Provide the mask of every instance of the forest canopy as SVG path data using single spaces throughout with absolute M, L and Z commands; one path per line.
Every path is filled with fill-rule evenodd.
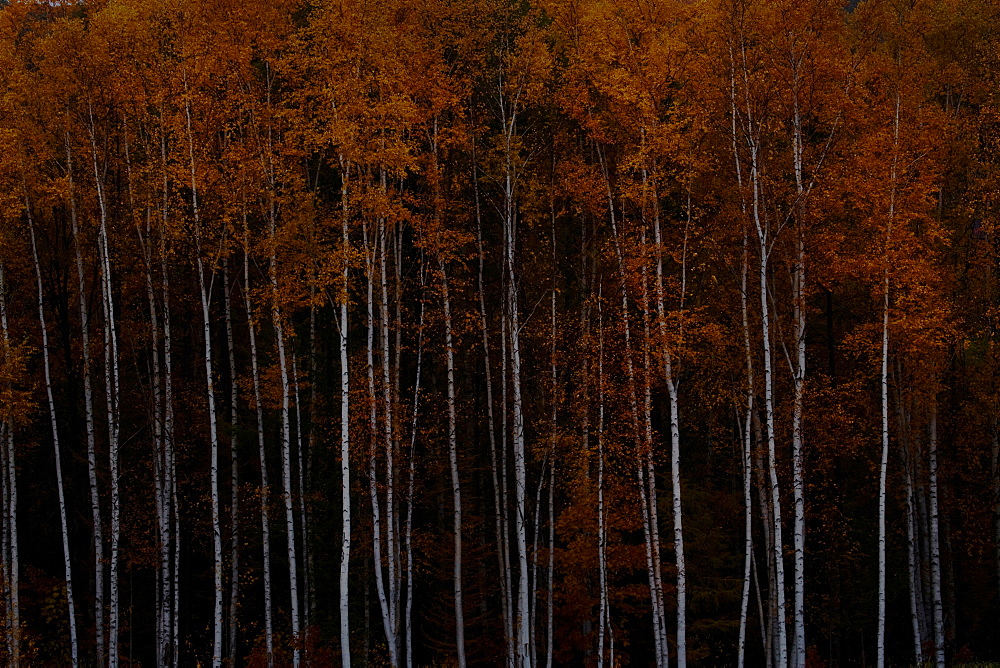
M 1000 104 L 1000 4 L 989 0 L 280 0 L 0 1 L 0 661 L 12 666 L 539 665 L 908 665 L 1000 660 Z

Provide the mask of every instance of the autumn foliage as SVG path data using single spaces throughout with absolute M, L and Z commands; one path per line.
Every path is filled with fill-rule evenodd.
M 989 0 L 637 0 L 387 0 L 109 0 L 50 2 L 12 0 L 0 3 L 0 473 L 2 484 L 2 660 L 9 665 L 646 665 L 839 665 L 1000 660 L 1000 340 L 1000 6 Z

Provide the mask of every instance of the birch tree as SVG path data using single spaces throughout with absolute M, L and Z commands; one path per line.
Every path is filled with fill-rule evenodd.
M 44 309 L 44 298 L 42 274 L 30 201 L 25 195 L 25 209 L 27 216 L 37 288 L 37 309 L 42 338 L 43 363 L 48 409 L 52 433 L 56 472 L 57 491 L 62 541 L 66 596 L 70 642 L 71 661 L 73 668 L 79 666 L 79 650 L 77 636 L 77 624 L 72 582 L 72 568 L 66 510 L 65 490 L 63 480 L 62 459 L 49 356 L 49 338 Z

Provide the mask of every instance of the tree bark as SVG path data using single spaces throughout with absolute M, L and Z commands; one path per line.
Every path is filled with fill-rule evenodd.
M 890 256 L 895 207 L 901 99 L 898 90 L 895 97 L 895 111 L 893 129 L 893 146 L 890 173 L 890 196 L 885 244 L 883 287 L 882 341 L 881 378 L 882 404 L 882 451 L 879 480 L 878 552 L 879 570 L 878 597 L 877 668 L 885 668 L 886 570 L 886 482 L 889 450 L 888 399 L 889 310 L 890 302 Z
M 240 538 L 239 525 L 239 461 L 237 429 L 238 425 L 238 380 L 236 368 L 231 306 L 231 299 L 227 262 L 223 267 L 224 314 L 226 331 L 230 384 L 230 440 L 231 472 L 230 483 L 231 489 L 230 512 L 231 531 L 230 536 L 230 569 L 228 654 L 232 663 L 237 663 L 238 638 L 237 640 L 240 566 L 239 549 Z
M 937 400 L 936 396 L 931 399 L 929 434 L 929 491 L 930 513 L 932 594 L 934 631 L 935 665 L 939 668 L 945 668 L 945 635 L 942 599 L 942 573 L 939 522 L 937 410 Z
M 418 330 L 416 372 L 414 391 L 409 460 L 406 527 L 405 531 L 407 575 L 407 586 L 404 624 L 406 660 L 407 668 L 413 668 L 412 620 L 413 588 L 414 579 L 412 537 L 414 495 L 415 453 L 419 407 L 423 353 L 423 334 L 425 310 L 424 291 L 426 274 L 423 254 L 421 254 L 420 275 L 421 291 Z
M 4 422 L 3 449 L 2 455 L 5 472 L 4 487 L 4 518 L 5 528 L 4 545 L 7 610 L 7 656 L 11 667 L 16 668 L 20 665 L 21 634 L 19 584 L 19 573 L 20 569 L 17 521 L 17 507 L 18 503 L 14 432 L 14 423 L 12 419 Z M 0 326 L 5 360 L 9 359 L 11 350 L 6 295 L 6 284 L 3 264 L 0 262 Z
M 50 421 L 52 430 L 62 542 L 65 580 L 70 637 L 71 659 L 73 668 L 79 666 L 79 655 L 75 609 L 72 581 L 72 572 L 63 477 L 59 436 L 50 367 L 48 333 L 44 311 L 43 283 L 30 204 L 26 200 L 26 206 L 31 241 L 34 266 L 37 282 L 37 306 L 42 338 L 43 366 Z
M 73 239 L 78 282 L 79 306 L 81 325 L 81 349 L 82 353 L 87 447 L 88 471 L 93 528 L 92 532 L 94 557 L 95 599 L 94 608 L 97 661 L 100 666 L 105 664 L 104 603 L 104 549 L 99 490 L 98 486 L 91 364 L 89 334 L 89 313 L 76 204 L 73 174 L 72 152 L 68 132 L 65 136 L 68 181 L 70 194 L 70 220 Z
M 342 536 L 339 585 L 340 641 L 343 668 L 349 668 L 351 662 L 349 624 L 349 561 L 351 545 L 350 455 L 349 424 L 349 393 L 348 326 L 350 244 L 348 222 L 348 187 L 350 172 L 350 164 L 341 158 L 342 252 L 341 277 L 341 294 L 339 300 L 339 313 L 338 332 L 340 359 L 341 438 L 341 466 Z
M 744 527 L 745 538 L 744 545 L 744 578 L 741 605 L 738 653 L 738 667 L 742 668 L 745 664 L 746 630 L 747 624 L 752 560 L 753 556 L 752 503 L 751 495 L 752 479 L 752 465 L 751 440 L 754 412 L 755 382 L 752 349 L 750 337 L 748 299 L 748 240 L 744 234 L 741 270 L 741 307 L 747 375 L 746 405 L 742 455 L 743 475 Z
M 108 664 L 110 668 L 116 668 L 119 660 L 119 600 L 118 567 L 120 546 L 119 434 L 119 386 L 118 347 L 110 261 L 109 238 L 103 180 L 99 170 L 93 113 L 90 109 L 90 137 L 92 153 L 92 164 L 99 205 L 100 225 L 98 242 L 104 327 L 105 353 L 105 384 L 109 437 L 109 463 L 111 502 L 111 537 L 109 575 L 110 607 L 108 621 Z
M 251 370 L 257 428 L 258 451 L 261 475 L 260 500 L 262 538 L 265 641 L 266 658 L 268 668 L 273 668 L 274 662 L 273 613 L 271 565 L 269 502 L 269 484 L 264 432 L 264 416 L 261 393 L 255 318 L 250 295 L 251 284 L 249 266 L 250 247 L 249 224 L 244 210 L 244 246 L 243 281 L 244 304 L 247 315 L 251 362 Z
M 190 104 L 186 102 L 185 111 L 190 162 L 190 170 L 196 249 L 196 261 L 203 325 L 205 371 L 211 448 L 210 489 L 213 538 L 214 611 L 213 616 L 213 668 L 220 668 L 222 659 L 223 596 L 222 573 L 222 549 L 219 498 L 218 443 L 218 428 L 213 373 L 210 320 L 210 285 L 206 284 L 204 261 L 202 254 L 200 210 L 198 196 Z
M 461 488 L 458 464 L 457 429 L 455 390 L 455 375 L 454 352 L 452 333 L 451 306 L 446 266 L 444 261 L 440 259 L 439 263 L 442 279 L 442 296 L 444 313 L 447 378 L 449 459 L 451 476 L 453 504 L 453 531 L 454 553 L 453 578 L 457 652 L 459 668 L 466 668 L 462 575 L 462 511 Z

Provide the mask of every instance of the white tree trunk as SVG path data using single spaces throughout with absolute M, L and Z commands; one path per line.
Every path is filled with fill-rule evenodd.
M 501 307 L 500 328 L 501 350 L 501 402 L 500 475 L 501 515 L 503 534 L 503 542 L 502 549 L 505 556 L 506 568 L 503 575 L 507 589 L 512 632 L 509 641 L 509 659 L 512 666 L 520 666 L 519 626 L 517 620 L 519 603 L 515 601 L 514 555 L 512 553 L 512 544 L 511 527 L 515 524 L 510 515 L 511 509 L 511 493 L 509 479 L 511 446 L 510 421 L 510 380 L 509 376 L 510 362 L 510 322 L 506 315 L 507 307 L 506 287 L 504 287 L 503 302 Z
M 32 246 L 33 259 L 37 283 L 37 305 L 42 338 L 43 365 L 50 421 L 53 435 L 53 442 L 63 551 L 65 582 L 69 623 L 71 658 L 73 668 L 77 668 L 79 661 L 75 607 L 72 584 L 72 573 L 64 487 L 61 460 L 61 453 L 57 420 L 51 377 L 49 355 L 48 332 L 44 312 L 43 284 L 30 205 L 26 200 L 26 209 L 28 213 L 28 222 Z
M 621 319 L 624 332 L 625 356 L 634 434 L 637 443 L 644 443 L 648 451 L 640 456 L 637 471 L 641 503 L 646 557 L 653 625 L 656 665 L 660 668 L 664 668 L 668 661 L 668 651 L 664 643 L 666 635 L 661 582 L 658 566 L 660 545 L 658 537 L 658 517 L 655 500 L 649 493 L 655 493 L 655 477 L 647 481 L 647 476 L 652 474 L 652 445 L 648 429 L 644 430 L 640 423 L 636 382 L 632 348 L 624 256 L 618 229 L 610 179 L 604 157 L 599 152 L 600 161 L 605 183 L 609 212 L 620 276 L 621 300 Z
M 557 423 L 559 396 L 558 388 L 556 296 L 557 288 L 556 280 L 557 260 L 556 230 L 554 200 L 550 204 L 552 252 L 551 325 L 551 379 L 552 383 L 551 442 L 550 446 L 552 461 L 550 467 L 550 475 L 548 501 L 548 554 L 547 583 L 546 646 L 546 667 L 552 668 L 553 656 L 553 607 L 555 524 L 554 495 L 558 433 Z
M 748 309 L 748 250 L 747 237 L 744 235 L 741 271 L 741 307 L 747 374 L 746 404 L 742 459 L 743 472 L 744 522 L 745 541 L 744 558 L 744 577 L 741 604 L 738 652 L 738 667 L 743 668 L 745 661 L 746 635 L 753 550 L 751 485 L 752 481 L 752 468 L 751 439 L 754 410 L 755 382 L 752 349 L 751 345 Z
M 517 651 L 518 663 L 524 668 L 531 668 L 531 630 L 529 612 L 529 576 L 526 535 L 526 457 L 521 379 L 521 356 L 520 323 L 514 262 L 516 241 L 517 211 L 515 196 L 516 175 L 514 142 L 516 137 L 517 103 L 501 96 L 501 118 L 504 128 L 504 193 L 503 198 L 504 252 L 507 332 L 510 346 L 511 380 L 513 395 L 513 430 L 515 493 L 515 528 L 519 569 L 517 611 Z
M 230 512 L 231 529 L 230 538 L 230 579 L 228 619 L 229 623 L 228 654 L 232 664 L 237 663 L 239 579 L 240 571 L 239 548 L 240 541 L 239 524 L 239 478 L 238 471 L 239 465 L 237 428 L 238 424 L 238 382 L 235 357 L 230 288 L 227 263 L 223 265 L 224 314 L 226 331 L 230 382 L 230 438 L 231 474 L 230 483 L 231 489 Z
M 894 132 L 893 149 L 890 176 L 890 196 L 884 260 L 881 375 L 882 449 L 879 480 L 878 551 L 879 571 L 878 596 L 877 667 L 884 668 L 885 661 L 886 577 L 886 480 L 889 450 L 888 401 L 888 358 L 890 289 L 889 256 L 892 240 L 892 230 L 894 221 L 900 117 L 900 97 L 898 91 L 895 100 Z
M 663 660 L 667 663 L 669 656 L 669 644 L 667 639 L 666 616 L 663 590 L 658 513 L 652 421 L 652 383 L 650 309 L 646 265 L 641 267 L 641 301 L 643 329 L 643 422 L 645 443 L 646 475 L 648 490 L 652 552 L 660 619 L 659 620 L 660 646 L 663 651 Z M 680 665 L 686 660 L 685 622 L 686 574 L 683 553 L 683 539 L 680 510 L 679 461 L 679 449 L 672 444 L 679 444 L 679 433 L 677 427 L 676 386 L 670 373 L 668 387 L 671 403 L 672 447 L 672 464 L 673 498 L 675 550 L 678 577 L 677 592 L 679 606 L 677 612 L 677 660 Z M 646 243 L 645 230 L 642 231 L 642 244 Z
M 804 283 L 805 276 L 803 243 L 801 237 L 797 241 L 798 252 L 793 294 L 797 357 L 793 380 L 794 390 L 792 430 L 793 452 L 793 490 L 794 512 L 793 544 L 794 556 L 794 653 L 794 668 L 805 668 L 806 658 L 804 616 L 804 557 L 805 535 L 802 423 L 806 362 L 805 338 L 806 328 Z
M 686 568 L 684 552 L 682 502 L 681 504 L 678 386 L 674 371 L 675 360 L 667 342 L 663 260 L 663 243 L 660 223 L 659 202 L 654 200 L 654 228 L 657 253 L 657 270 L 656 285 L 658 321 L 663 348 L 662 354 L 665 377 L 669 399 L 671 442 L 671 469 L 674 536 L 677 574 L 677 666 L 682 668 L 686 667 Z M 684 251 L 682 255 L 680 309 L 683 313 L 686 283 L 686 230 Z M 662 628 L 664 633 L 663 646 L 667 647 L 664 622 Z M 652 480 L 652 457 L 650 456 L 650 479 Z M 687 221 L 690 225 L 690 205 L 689 201 Z
M 168 517 L 172 524 L 169 534 L 172 545 L 172 553 L 167 586 L 170 595 L 166 603 L 171 665 L 175 667 L 179 664 L 179 613 L 180 527 L 175 450 L 174 445 L 174 429 L 172 353 L 169 277 L 166 256 L 165 233 L 161 228 L 161 261 L 163 317 L 164 375 L 164 452 L 167 463 L 165 472 L 166 496 L 169 503 Z
M 375 345 L 374 280 L 376 247 L 369 234 L 367 222 L 363 222 L 363 238 L 366 268 L 367 344 L 367 363 L 366 368 L 369 408 L 369 492 L 372 510 L 372 522 L 373 564 L 375 573 L 376 589 L 379 602 L 384 634 L 388 645 L 390 664 L 395 668 L 398 664 L 398 644 L 393 622 L 391 606 L 386 595 L 385 578 L 383 571 L 382 507 L 378 487 L 377 456 L 378 424 L 377 397 L 374 366 Z
M 250 294 L 251 287 L 249 266 L 250 244 L 249 228 L 244 212 L 244 244 L 243 283 L 244 304 L 247 315 L 251 362 L 251 370 L 257 428 L 258 451 L 261 475 L 260 501 L 261 517 L 263 564 L 265 645 L 268 668 L 273 668 L 274 661 L 273 614 L 271 564 L 269 503 L 269 487 L 264 432 L 264 417 L 261 393 L 255 319 Z
M 773 518 L 773 544 L 772 549 L 775 567 L 776 625 L 776 659 L 779 667 L 788 665 L 787 654 L 788 650 L 785 614 L 785 587 L 781 517 L 780 492 L 776 466 L 774 405 L 768 294 L 768 279 L 767 274 L 771 240 L 767 230 L 762 222 L 760 173 L 757 143 L 751 143 L 751 179 L 753 191 L 753 215 L 758 237 L 760 258 L 759 265 L 759 292 L 762 323 L 765 391 L 765 405 L 768 451 L 768 467 L 771 496 L 770 502 Z
M 299 521 L 301 529 L 300 541 L 302 554 L 302 626 L 303 630 L 302 645 L 307 646 L 310 621 L 310 577 L 308 553 L 308 532 L 305 469 L 305 440 L 303 431 L 299 381 L 297 371 L 296 355 L 293 348 L 292 357 L 292 385 L 295 408 L 296 437 L 295 441 L 297 448 L 297 466 L 299 510 Z
M 609 665 L 614 667 L 613 635 L 611 632 L 609 598 L 608 594 L 606 548 L 606 522 L 604 508 L 604 467 L 605 463 L 604 442 L 605 416 L 604 368 L 604 355 L 603 300 L 599 290 L 598 303 L 598 422 L 597 431 L 598 453 L 598 545 L 599 571 L 599 623 L 598 668 L 604 668 L 605 640 L 606 636 L 611 635 L 611 648 Z
M 794 567 L 794 598 L 793 607 L 794 635 L 792 663 L 794 668 L 805 668 L 806 655 L 804 617 L 804 555 L 805 535 L 802 426 L 806 367 L 806 306 L 805 302 L 806 260 L 802 209 L 805 193 L 803 178 L 803 153 L 802 122 L 799 107 L 799 66 L 801 58 L 793 56 L 793 157 L 796 186 L 795 220 L 796 248 L 795 265 L 793 277 L 793 318 L 795 322 L 796 362 L 793 368 L 793 388 L 794 394 L 792 424 L 793 458 L 792 464 L 793 474 L 794 525 L 793 532 Z
M 915 468 L 912 453 L 907 458 L 905 475 L 907 527 L 908 587 L 910 595 L 910 608 L 913 637 L 915 664 L 920 665 L 924 663 L 923 646 L 924 631 L 920 611 L 923 605 L 920 587 L 918 552 L 916 543 L 918 539 L 918 533 L 916 525 L 914 491 L 914 472 Z
M 531 560 L 530 588 L 531 596 L 529 604 L 529 618 L 532 631 L 530 638 L 531 665 L 537 666 L 537 613 L 539 588 L 538 581 L 539 536 L 541 529 L 541 513 L 542 493 L 546 486 L 546 469 L 550 462 L 552 452 L 546 452 L 543 459 L 536 491 L 535 508 L 532 516 L 534 520 Z
M 7 655 L 10 665 L 15 668 L 20 664 L 21 631 L 20 625 L 19 574 L 19 552 L 18 548 L 16 467 L 13 420 L 4 423 L 3 451 L 2 455 L 5 472 L 4 487 L 4 511 L 5 534 L 4 547 L 5 565 L 4 576 L 6 581 L 7 603 Z M 9 358 L 11 352 L 6 297 L 6 287 L 3 267 L 0 263 L 0 326 L 5 360 Z
M 301 659 L 301 651 L 300 604 L 298 592 L 298 561 L 295 534 L 295 527 L 291 475 L 291 444 L 289 404 L 290 396 L 290 389 L 283 323 L 281 314 L 277 278 L 277 263 L 275 253 L 275 205 L 272 192 L 269 221 L 272 251 L 269 260 L 269 269 L 272 294 L 272 304 L 271 313 L 278 353 L 278 360 L 282 392 L 281 423 L 281 443 L 283 499 L 285 511 L 287 550 L 289 565 L 290 602 L 293 652 L 293 666 L 298 667 Z
M 118 405 L 119 397 L 118 348 L 110 274 L 107 231 L 102 229 L 100 243 L 103 267 L 102 274 L 102 287 L 105 321 L 105 383 L 108 408 L 109 440 L 109 470 L 111 481 L 111 541 L 109 573 L 110 606 L 108 630 L 108 664 L 113 668 L 118 665 L 119 601 L 118 571 L 120 530 L 119 453 L 119 414 Z
M 94 608 L 97 660 L 99 665 L 105 664 L 104 614 L 104 547 L 97 470 L 92 381 L 89 335 L 89 313 L 75 196 L 71 145 L 67 134 L 65 138 L 67 161 L 67 170 L 70 193 L 70 217 L 74 246 L 78 282 L 79 306 L 81 325 L 81 345 L 82 353 L 89 485 L 93 527 L 92 533 L 94 556 L 95 598 Z
M 173 549 L 169 588 L 172 600 L 167 603 L 169 628 L 171 665 L 177 668 L 180 660 L 179 616 L 180 604 L 179 584 L 180 562 L 180 519 L 174 435 L 173 377 L 172 372 L 172 345 L 169 278 L 165 237 L 166 215 L 166 188 L 165 186 L 164 215 L 164 226 L 161 230 L 161 257 L 163 320 L 164 362 L 164 434 L 165 454 L 167 461 L 165 480 L 173 525 L 170 533 Z
M 163 388 L 162 411 L 163 476 L 164 526 L 161 547 L 161 642 L 160 647 L 161 665 L 177 666 L 179 662 L 179 586 L 179 510 L 177 494 L 176 462 L 174 453 L 172 347 L 169 284 L 166 243 L 169 205 L 169 172 L 167 166 L 167 147 L 164 133 L 160 143 L 163 182 L 162 189 L 161 222 L 159 229 L 159 247 L 161 284 L 163 339 Z M 155 305 L 151 305 L 151 313 L 155 315 Z M 150 276 L 149 283 L 150 291 L 152 280 Z M 148 298 L 154 299 L 151 291 Z
M 447 375 L 449 459 L 451 475 L 453 503 L 453 530 L 454 552 L 453 577 L 458 663 L 460 668 L 466 668 L 465 646 L 465 637 L 462 588 L 462 519 L 461 488 L 458 464 L 457 425 L 455 399 L 455 376 L 454 353 L 452 334 L 451 307 L 446 266 L 442 259 L 439 263 L 442 279 L 442 295 L 444 314 Z
M 742 456 L 744 497 L 744 530 L 745 536 L 743 589 L 742 593 L 738 647 L 738 668 L 745 666 L 746 634 L 753 559 L 752 502 L 751 494 L 752 480 L 752 426 L 754 414 L 755 381 L 749 321 L 748 294 L 749 253 L 747 233 L 744 233 L 742 250 L 741 273 L 741 311 L 747 372 L 746 406 Z M 746 207 L 741 160 L 738 148 L 735 63 L 731 61 L 730 86 L 731 144 L 742 213 L 746 216 Z M 764 619 L 761 613 L 761 625 L 764 626 Z
M 945 641 L 944 618 L 942 601 L 941 562 L 939 528 L 937 427 L 937 400 L 935 396 L 931 402 L 929 433 L 929 491 L 930 513 L 931 557 L 932 591 L 935 663 L 938 668 L 945 668 Z
M 882 417 L 881 440 L 882 448 L 879 477 L 878 526 L 878 609 L 877 662 L 878 668 L 884 668 L 886 597 L 885 585 L 886 573 L 886 479 L 889 449 L 888 412 L 888 364 L 889 280 L 888 270 L 886 270 L 884 280 L 881 357 L 881 407 Z
M 213 668 L 220 668 L 222 659 L 223 596 L 222 573 L 222 548 L 219 499 L 218 442 L 218 429 L 213 374 L 210 320 L 210 286 L 206 284 L 204 261 L 202 256 L 200 212 L 198 196 L 190 104 L 186 103 L 185 108 L 189 154 L 196 250 L 196 262 L 203 323 L 204 353 L 211 453 L 210 486 L 213 539 L 214 609 L 213 616 Z
M 92 153 L 92 164 L 98 198 L 100 217 L 100 227 L 98 241 L 104 322 L 105 356 L 105 384 L 109 437 L 109 464 L 111 499 L 111 536 L 109 576 L 110 605 L 108 631 L 108 664 L 110 668 L 116 668 L 118 664 L 119 602 L 118 569 L 120 534 L 119 445 L 119 385 L 118 348 L 110 262 L 109 237 L 103 181 L 99 168 L 93 115 L 91 110 L 90 117 L 90 134 Z
M 419 408 L 423 351 L 423 334 L 425 310 L 424 294 L 425 282 L 425 268 L 423 255 L 421 255 L 420 276 L 421 287 L 420 310 L 418 326 L 417 355 L 409 458 L 409 470 L 407 500 L 407 510 L 405 534 L 406 550 L 407 586 L 404 623 L 405 635 L 406 667 L 413 668 L 412 623 L 413 583 L 414 576 L 412 540 L 412 522 L 414 498 L 415 454 Z
M 499 578 L 501 593 L 501 608 L 504 621 L 506 656 L 508 668 L 513 668 L 515 657 L 513 607 L 511 593 L 511 575 L 509 557 L 507 510 L 505 490 L 501 490 L 500 481 L 506 477 L 498 475 L 498 466 L 493 389 L 489 336 L 483 276 L 485 257 L 483 244 L 481 214 L 478 187 L 477 165 L 475 161 L 475 147 L 473 143 L 473 182 L 476 210 L 478 261 L 477 287 L 481 330 L 483 342 L 488 430 L 490 442 L 491 468 L 494 496 L 495 533 L 499 566 Z M 506 361 L 504 361 L 502 374 L 505 380 Z M 502 418 L 506 425 L 506 410 Z M 507 343 L 502 343 L 504 351 Z
M 390 312 L 387 275 L 387 220 L 381 219 L 379 226 L 379 242 L 378 246 L 380 279 L 379 325 L 382 374 L 383 425 L 386 480 L 386 518 L 387 603 L 390 616 L 391 640 L 394 644 L 397 662 L 400 654 L 400 595 L 402 571 L 399 567 L 398 516 L 396 510 L 396 472 L 395 455 L 397 448 L 395 424 L 390 348 Z M 383 169 L 381 176 L 382 191 L 386 195 L 386 177 Z
M 342 257 L 341 276 L 342 282 L 339 303 L 339 339 L 341 382 L 340 390 L 341 396 L 341 486 L 342 508 L 342 538 L 339 583 L 340 639 L 343 668 L 349 668 L 351 661 L 349 627 L 349 562 L 351 541 L 349 406 L 348 321 L 348 308 L 349 252 L 350 246 L 348 222 L 348 186 L 350 171 L 350 165 L 341 159 L 342 199 Z
M 170 542 L 169 491 L 167 483 L 167 467 L 169 463 L 166 455 L 165 444 L 163 410 L 162 372 L 160 353 L 160 333 L 152 271 L 152 233 L 147 209 L 146 234 L 145 240 L 140 236 L 144 259 L 147 300 L 149 306 L 152 379 L 153 414 L 152 419 L 154 454 L 154 480 L 157 516 L 157 531 L 159 558 L 157 569 L 156 615 L 156 661 L 158 666 L 168 666 L 169 652 L 169 606 L 170 595 L 169 586 Z

